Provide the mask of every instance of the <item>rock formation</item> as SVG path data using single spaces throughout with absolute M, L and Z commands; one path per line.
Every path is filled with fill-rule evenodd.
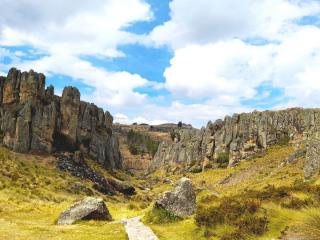
M 102 199 L 98 199 L 90 197 L 88 197 L 76 203 L 71 207 L 60 215 L 57 224 L 62 225 L 69 225 L 75 223 L 76 221 L 83 220 L 105 220 L 109 221 L 113 220 L 105 204 Z
M 154 207 L 158 209 L 163 209 L 169 212 L 178 217 L 184 218 L 190 216 L 195 213 L 196 205 L 196 197 L 194 189 L 191 180 L 186 178 L 183 178 L 179 180 L 175 189 L 173 192 L 166 192 L 156 200 Z
M 74 151 L 80 149 L 83 153 L 87 154 L 94 159 L 107 168 L 121 168 L 121 157 L 119 151 L 117 138 L 113 135 L 112 124 L 113 119 L 109 112 L 104 113 L 102 109 L 92 104 L 80 101 L 80 93 L 76 88 L 68 87 L 65 88 L 61 97 L 54 95 L 54 88 L 51 86 L 45 89 L 45 76 L 34 71 L 22 72 L 14 68 L 12 68 L 6 77 L 0 77 L 0 139 L 4 145 L 17 152 L 27 152 L 31 151 L 40 152 L 51 153 L 55 151 Z
M 88 179 L 94 183 L 93 188 L 102 193 L 108 195 L 115 195 L 116 191 L 127 195 L 131 195 L 135 194 L 135 188 L 124 182 L 111 178 L 106 178 L 101 175 L 94 170 L 88 165 L 86 163 L 80 151 L 76 151 L 75 153 L 60 153 L 58 157 L 57 166 L 59 170 L 68 172 L 72 175 L 82 179 Z
M 316 126 L 320 126 L 320 109 L 306 109 L 294 108 L 280 111 L 268 111 L 260 112 L 256 111 L 251 113 L 236 114 L 231 117 L 227 116 L 224 120 L 218 120 L 213 123 L 209 122 L 206 128 L 199 130 L 184 130 L 178 131 L 179 138 L 172 142 L 167 141 L 160 144 L 159 148 L 153 160 L 151 169 L 163 168 L 169 168 L 174 169 L 177 165 L 185 170 L 197 166 L 202 169 L 204 162 L 206 166 L 219 167 L 225 160 L 227 165 L 232 166 L 236 165 L 240 160 L 249 158 L 262 153 L 272 145 L 286 143 L 290 140 L 297 141 L 307 138 Z
M 320 170 L 320 131 L 316 131 L 311 134 L 311 135 L 307 142 L 306 155 L 306 159 L 305 163 L 304 172 L 305 178 L 309 178 L 318 174 L 319 174 Z

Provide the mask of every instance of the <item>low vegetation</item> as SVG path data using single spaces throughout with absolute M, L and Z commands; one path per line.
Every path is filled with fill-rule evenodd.
M 178 217 L 168 211 L 164 209 L 155 209 L 153 208 L 146 212 L 145 217 L 144 215 L 143 221 L 148 224 L 160 224 L 176 222 L 181 220 L 182 219 Z
M 155 154 L 158 148 L 159 144 L 159 142 L 154 140 L 149 136 L 145 134 L 140 133 L 130 129 L 127 134 L 127 142 L 129 149 L 130 153 L 134 155 L 142 154 L 149 154 L 153 157 Z
M 297 236 L 295 229 L 299 229 L 300 236 L 312 232 L 312 239 L 320 239 L 315 225 L 320 211 L 320 187 L 317 181 L 303 181 L 303 170 L 304 162 L 303 158 L 292 164 L 287 164 L 286 161 L 293 151 L 293 147 L 285 141 L 280 145 L 270 149 L 263 155 L 241 162 L 238 166 L 231 168 L 222 168 L 209 170 L 197 174 L 189 173 L 169 176 L 175 181 L 184 175 L 190 178 L 198 189 L 197 200 L 198 207 L 195 215 L 188 219 L 164 223 L 155 220 L 150 226 L 161 239 L 237 240 L 256 240 L 277 239 L 284 236 Z M 155 178 L 168 177 L 168 173 L 158 171 L 153 174 Z M 227 162 L 228 152 L 223 152 L 219 158 L 221 163 Z M 153 192 L 164 192 L 163 186 L 159 184 L 154 187 Z M 167 229 L 178 229 L 171 231 Z
M 234 168 L 226 168 L 212 169 L 196 174 L 188 172 L 183 174 L 177 173 L 173 175 L 163 171 L 155 171 L 152 175 L 136 178 L 121 171 L 112 173 L 116 177 L 138 186 L 136 195 L 129 197 L 119 196 L 107 197 L 94 190 L 90 182 L 73 177 L 66 173 L 58 171 L 55 167 L 55 159 L 50 156 L 35 156 L 14 154 L 0 147 L 0 240 L 19 239 L 54 239 L 108 239 L 127 239 L 123 225 L 95 221 L 83 222 L 70 226 L 58 226 L 54 224 L 59 214 L 77 200 L 89 195 L 103 197 L 112 215 L 115 220 L 137 216 L 145 214 L 144 223 L 150 226 L 160 240 L 172 239 L 177 240 L 208 240 L 252 240 L 277 239 L 284 236 L 291 236 L 303 239 L 320 239 L 320 187 L 318 178 L 307 182 L 303 180 L 303 158 L 292 164 L 286 164 L 289 155 L 293 153 L 293 148 L 288 144 L 271 148 L 265 155 L 242 162 Z M 152 210 L 152 203 L 159 194 L 172 188 L 171 184 L 164 184 L 164 179 L 169 179 L 175 182 L 183 176 L 187 177 L 192 180 L 197 191 L 197 210 L 194 216 L 186 219 L 180 219 L 163 210 Z M 88 161 L 89 165 L 101 174 L 107 177 L 111 174 L 103 170 L 97 163 Z M 221 163 L 225 159 L 228 154 L 224 153 L 221 157 Z
M 128 239 L 122 224 L 113 224 L 111 225 L 106 222 L 93 221 L 83 222 L 70 226 L 56 226 L 55 222 L 61 212 L 68 208 L 71 204 L 85 196 L 92 195 L 98 197 L 104 198 L 114 219 L 119 219 L 125 216 L 136 215 L 137 211 L 130 211 L 121 196 L 115 197 L 107 197 L 95 191 L 92 187 L 92 183 L 73 177 L 66 173 L 58 171 L 55 167 L 55 159 L 50 156 L 37 156 L 14 154 L 3 148 L 0 149 L 0 240 L 44 240 L 48 239 L 57 240 L 70 240 L 74 239 L 85 240 L 89 239 L 94 240 L 102 240 L 114 239 L 114 235 L 120 240 Z

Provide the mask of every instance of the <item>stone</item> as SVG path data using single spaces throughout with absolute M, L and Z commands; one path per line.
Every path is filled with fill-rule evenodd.
M 79 113 L 80 109 L 80 93 L 78 89 L 71 87 L 68 87 L 64 88 L 62 96 L 60 101 L 61 111 L 61 133 L 64 135 L 71 145 L 76 145 L 77 138 L 78 120 Z
M 76 203 L 67 210 L 60 215 L 57 222 L 58 225 L 70 225 L 80 220 L 102 220 L 109 221 L 113 220 L 106 205 L 102 199 L 97 199 L 92 197 L 88 197 Z
M 113 123 L 113 117 L 107 110 L 105 113 L 105 126 L 107 127 L 111 127 Z
M 122 193 L 126 195 L 134 195 L 135 193 L 135 188 L 127 183 L 118 180 L 113 178 L 107 178 L 107 181 L 113 186 L 115 190 Z
M 290 154 L 290 155 L 287 160 L 287 162 L 288 164 L 292 164 L 296 162 L 298 159 L 306 156 L 306 149 L 297 149 L 294 153 Z
M 57 166 L 59 170 L 68 172 L 72 175 L 82 179 L 88 179 L 94 183 L 93 188 L 98 191 L 104 194 L 109 195 L 114 195 L 117 191 L 126 195 L 131 195 L 135 194 L 135 188 L 125 182 L 123 182 L 113 178 L 105 178 L 89 166 L 84 159 L 83 155 L 79 150 L 74 153 L 59 153 L 57 160 Z
M 22 72 L 12 67 L 6 77 L 0 77 L 0 143 L 17 152 L 25 153 L 30 151 L 42 153 L 65 152 L 63 151 L 74 152 L 80 150 L 108 169 L 122 168 L 122 160 L 119 149 L 117 135 L 113 133 L 113 118 L 109 112 L 104 113 L 103 109 L 99 108 L 91 103 L 80 101 L 80 93 L 78 89 L 71 87 L 66 87 L 63 91 L 62 97 L 54 95 L 54 89 L 51 85 L 45 89 L 45 76 L 32 70 L 28 72 Z
M 30 126 L 31 120 L 31 102 L 28 102 L 19 113 L 19 115 L 17 119 L 15 135 L 15 139 L 14 143 L 13 150 L 19 152 L 28 152 L 30 147 L 31 142 L 30 141 L 30 136 L 31 124 Z
M 214 168 L 221 166 L 218 162 L 220 153 L 229 153 L 229 158 L 226 165 L 233 167 L 243 160 L 248 160 L 255 156 L 259 156 L 265 153 L 268 148 L 277 144 L 284 144 L 301 141 L 302 136 L 312 132 L 315 126 L 320 126 L 320 109 L 291 108 L 291 109 L 276 111 L 256 111 L 249 113 L 234 114 L 233 116 L 227 116 L 222 120 L 217 120 L 214 122 L 209 121 L 206 127 L 201 129 L 190 129 L 176 130 L 181 136 L 180 141 L 176 142 L 172 141 L 165 141 L 160 144 L 151 164 L 150 170 L 163 169 L 168 169 L 168 166 L 178 165 L 186 171 L 190 170 L 189 167 L 191 162 L 195 162 L 195 166 L 204 166 L 209 160 Z
M 170 191 L 165 192 L 164 194 L 157 199 L 154 208 L 159 209 L 163 209 L 169 212 L 178 217 L 184 218 L 192 215 L 195 213 L 196 205 L 196 197 L 195 192 L 190 179 L 186 178 L 181 178 L 178 182 L 176 187 L 174 191 L 170 192 Z
M 308 141 L 307 145 L 306 156 L 304 171 L 304 174 L 305 178 L 310 178 L 318 174 L 320 170 L 320 132 L 316 130 L 312 135 Z

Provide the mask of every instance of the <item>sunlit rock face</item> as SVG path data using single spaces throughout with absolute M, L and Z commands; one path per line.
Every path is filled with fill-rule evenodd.
M 50 153 L 57 151 L 74 151 L 79 149 L 90 156 L 103 165 L 108 168 L 121 168 L 121 158 L 118 146 L 117 138 L 113 135 L 112 124 L 113 118 L 109 112 L 104 113 L 102 109 L 92 104 L 86 102 L 80 101 L 80 93 L 78 89 L 71 87 L 66 87 L 63 92 L 62 97 L 54 95 L 54 88 L 51 86 L 45 89 L 45 76 L 32 70 L 28 72 L 22 72 L 14 68 L 12 68 L 6 77 L 0 77 L 0 122 L 1 140 L 3 144 L 17 152 L 27 152 L 32 151 Z
M 295 108 L 279 111 L 270 111 L 236 114 L 231 117 L 227 116 L 224 120 L 218 120 L 213 123 L 209 122 L 206 128 L 199 130 L 194 129 L 190 130 L 176 130 L 180 138 L 173 141 L 161 143 L 153 161 L 151 169 L 165 168 L 171 170 L 181 169 L 186 170 L 199 169 L 204 169 L 202 165 L 205 164 L 215 168 L 222 165 L 227 166 L 233 166 L 238 164 L 241 160 L 250 158 L 259 154 L 263 154 L 268 148 L 276 144 L 285 144 L 289 141 L 297 142 L 306 140 L 316 127 L 320 125 L 320 109 L 310 109 Z

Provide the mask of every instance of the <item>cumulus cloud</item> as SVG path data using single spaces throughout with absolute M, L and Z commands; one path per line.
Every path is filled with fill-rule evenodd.
M 104 106 L 114 107 L 117 106 L 135 106 L 140 104 L 145 100 L 146 96 L 143 94 L 138 93 L 133 90 L 138 87 L 142 87 L 148 84 L 148 80 L 145 79 L 136 74 L 131 74 L 127 72 L 109 72 L 106 70 L 101 68 L 95 67 L 89 62 L 82 60 L 77 57 L 68 55 L 50 55 L 37 60 L 17 63 L 18 68 L 25 70 L 33 68 L 48 75 L 53 74 L 58 74 L 68 76 L 72 76 L 74 80 L 80 81 L 87 85 L 94 87 L 94 92 L 89 96 L 83 96 L 83 99 Z
M 65 75 L 88 85 L 95 89 L 92 95 L 82 97 L 87 100 L 106 107 L 117 106 L 135 106 L 141 104 L 147 96 L 136 92 L 136 88 L 150 85 L 149 81 L 136 74 L 132 74 L 124 71 L 114 72 L 104 68 L 94 66 L 89 60 L 84 60 L 83 56 L 91 56 L 105 58 L 124 57 L 123 53 L 118 50 L 119 45 L 135 43 L 142 37 L 122 30 L 138 21 L 148 21 L 154 16 L 149 6 L 144 0 L 83 0 L 76 3 L 70 0 L 43 1 L 23 0 L 16 1 L 0 0 L 0 6 L 6 6 L 6 10 L 2 12 L 0 20 L 0 46 L 29 46 L 43 54 L 35 60 L 29 60 L 22 56 L 16 59 L 11 58 L 10 65 L 26 70 L 33 69 L 49 74 Z M 8 65 L 3 64 L 3 69 L 7 69 Z M 29 52 L 26 54 L 35 55 Z
M 298 106 L 309 107 L 316 107 L 320 105 L 320 101 L 318 97 L 320 93 L 319 81 L 320 51 L 320 27 L 311 22 L 300 26 L 299 21 L 303 18 L 320 14 L 320 1 L 288 0 L 244 0 L 240 2 L 230 1 L 206 0 L 195 1 L 187 0 L 173 0 L 170 5 L 171 13 L 171 19 L 153 30 L 149 36 L 155 46 L 166 45 L 174 49 L 174 55 L 170 62 L 170 66 L 166 69 L 164 75 L 166 79 L 164 87 L 170 91 L 177 102 L 186 102 L 187 98 L 191 104 L 184 104 L 172 105 L 172 110 L 178 112 L 182 109 L 188 109 L 184 112 L 180 112 L 181 116 L 191 111 L 198 114 L 203 119 L 210 119 L 218 117 L 223 113 L 253 110 L 254 104 L 247 106 L 245 102 L 270 98 L 272 93 L 263 90 L 263 86 L 267 84 L 273 89 L 280 89 L 283 94 L 277 97 L 283 101 L 273 108 Z M 195 114 L 191 114 L 192 121 L 197 122 Z
M 138 21 L 146 21 L 152 19 L 152 12 L 149 5 L 141 0 L 108 0 L 104 1 L 94 0 L 83 0 L 76 3 L 70 0 L 63 0 L 53 1 L 49 0 L 43 1 L 22 0 L 16 1 L 0 0 L 0 6 L 6 6 L 6 11 L 3 11 L 0 21 L 0 44 L 5 45 L 20 45 L 27 44 L 46 51 L 50 53 L 68 53 L 74 55 L 98 55 L 108 57 L 115 57 L 123 55 L 116 49 L 119 44 L 134 43 L 139 40 L 139 36 L 127 32 L 121 29 Z
M 171 19 L 153 30 L 150 35 L 151 40 L 157 45 L 167 44 L 175 49 L 183 47 L 189 44 L 206 44 L 221 40 L 227 40 L 231 38 L 249 38 L 260 37 L 271 40 L 279 38 L 279 32 L 291 30 L 294 21 L 306 16 L 319 14 L 320 10 L 320 5 L 318 1 L 308 0 L 309 1 L 299 0 L 290 1 L 288 0 L 243 0 L 241 1 L 227 0 L 222 1 L 218 0 L 201 0 L 197 1 L 189 0 L 174 0 L 170 3 Z

